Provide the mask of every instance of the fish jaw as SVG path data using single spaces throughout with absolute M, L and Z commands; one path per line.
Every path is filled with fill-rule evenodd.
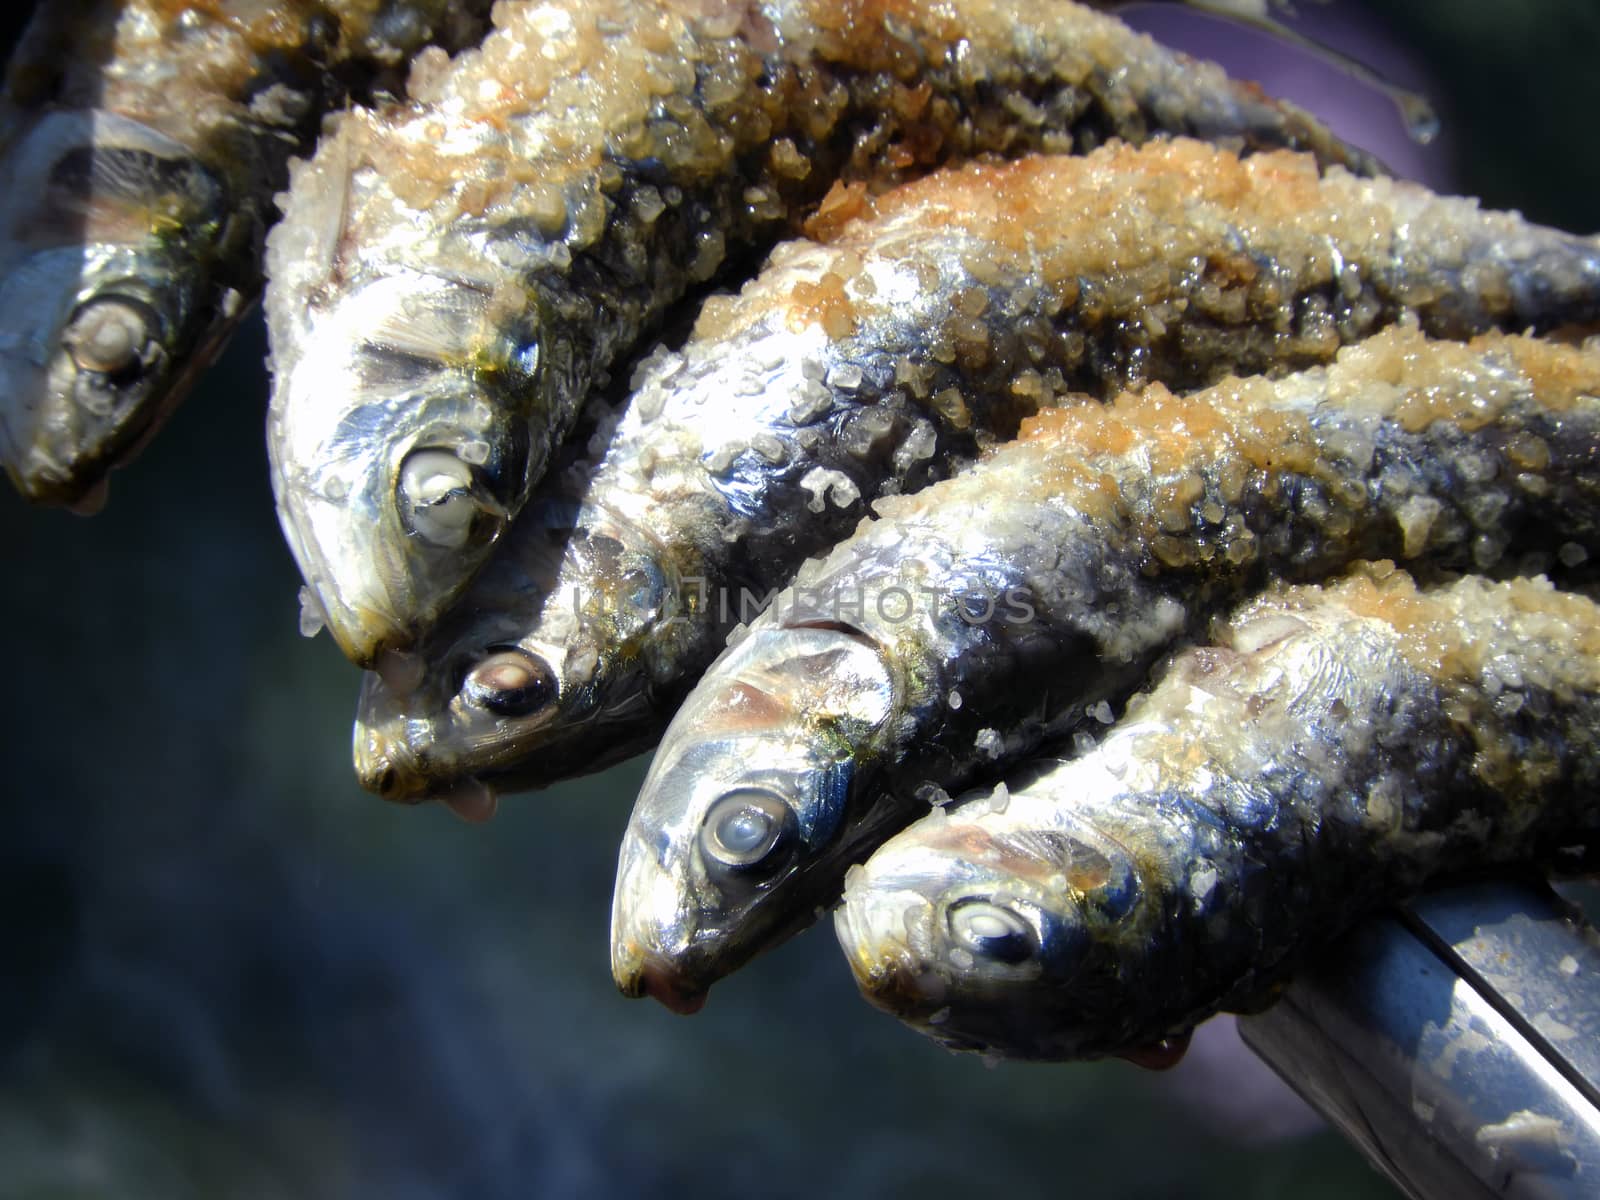
M 274 331 L 275 374 L 269 430 L 274 485 L 285 538 L 335 640 L 352 662 L 371 669 L 385 651 L 408 652 L 418 645 L 479 570 L 530 488 L 529 419 L 519 400 L 531 402 L 532 377 L 511 361 L 516 355 L 490 331 L 487 296 L 469 285 L 408 270 L 371 279 L 302 324 L 292 350 L 280 345 L 281 331 Z
M 814 912 L 809 896 L 800 893 L 804 879 L 783 868 L 765 885 L 780 898 L 769 904 L 751 904 L 751 892 L 710 864 L 698 848 L 699 835 L 681 826 L 663 831 L 637 820 L 629 827 L 620 852 L 611 928 L 612 974 L 620 992 L 630 997 L 650 996 L 678 1014 L 698 1012 L 715 982 L 811 922 Z
M 228 278 L 229 247 L 249 221 L 229 221 L 226 189 L 177 142 L 124 117 L 92 111 L 48 110 L 16 126 L 0 151 L 0 171 L 9 181 L 0 209 L 0 461 L 23 496 L 35 502 L 91 509 L 103 493 L 107 473 L 136 454 L 189 389 L 244 312 L 246 280 Z

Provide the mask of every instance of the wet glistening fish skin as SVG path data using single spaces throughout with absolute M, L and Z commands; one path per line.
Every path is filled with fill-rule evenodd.
M 1115 19 L 1061 0 L 1025 6 L 988 0 L 907 0 L 863 5 L 850 0 L 694 0 L 669 6 L 621 0 L 508 1 L 495 7 L 499 29 L 452 63 L 423 55 L 409 80 L 417 104 L 346 113 L 295 175 L 285 215 L 269 245 L 268 323 L 276 372 L 268 434 L 282 526 L 322 618 L 352 661 L 371 666 L 382 651 L 406 652 L 468 583 L 524 502 L 591 389 L 690 288 L 710 280 L 730 257 L 751 254 L 787 235 L 840 178 L 884 188 L 957 158 L 1089 149 L 1113 137 L 1142 142 L 1157 134 L 1190 134 L 1255 149 L 1289 145 L 1365 171 L 1373 165 L 1299 112 L 1134 34 Z
M 458 48 L 482 34 L 489 1 L 407 0 L 378 6 L 367 0 L 294 0 L 268 5 L 241 0 L 189 4 L 171 0 L 45 0 L 8 65 L 5 96 L 0 102 L 0 173 L 7 181 L 0 207 L 0 461 L 23 496 L 91 512 L 104 500 L 108 474 L 143 446 L 217 353 L 262 286 L 260 261 L 274 193 L 287 182 L 289 157 L 310 150 L 323 114 L 350 97 L 401 84 L 406 60 L 431 42 Z
M 1357 559 L 1395 557 L 1417 568 L 1486 570 L 1549 564 L 1568 541 L 1592 555 L 1600 548 L 1600 351 L 1494 334 L 1467 344 L 1431 340 L 1398 326 L 1341 352 L 1335 364 L 1276 381 L 1251 377 L 1178 398 L 1155 384 L 1110 406 L 1059 406 L 1027 421 L 1022 435 L 955 479 L 878 503 L 879 518 L 799 573 L 794 587 L 741 634 L 689 695 L 664 737 L 625 834 L 613 910 L 613 971 L 625 993 L 690 998 L 837 899 L 845 867 L 868 853 L 930 798 L 1021 759 L 1085 721 L 1085 710 L 1128 696 L 1165 648 L 1270 579 L 1318 580 Z
M 942 171 L 877 198 L 841 195 L 812 226 L 828 241 L 787 243 L 740 296 L 711 299 L 685 349 L 649 358 L 634 375 L 635 395 L 588 478 L 547 484 L 451 613 L 416 647 L 423 679 L 368 676 L 354 741 L 361 780 L 389 799 L 416 799 L 472 776 L 499 790 L 545 785 L 648 748 L 737 621 L 749 619 L 802 562 L 845 536 L 879 495 L 911 492 L 971 460 L 980 444 L 1010 437 L 1031 409 L 1155 381 L 1188 391 L 1232 374 L 1274 374 L 1309 366 L 1410 312 L 1433 334 L 1462 337 L 1495 325 L 1548 327 L 1600 317 L 1600 245 L 1408 184 L 1358 178 L 1287 151 L 1241 158 L 1203 143 L 1179 140 Z M 581 501 L 577 517 L 549 523 L 539 515 Z
M 1180 653 L 1097 748 L 931 813 L 888 842 L 849 877 L 835 928 L 866 998 L 946 1046 L 1026 1059 L 1072 1059 L 1124 1053 L 1180 1037 L 1214 1011 L 1258 1006 L 1305 955 L 1369 913 L 1444 874 L 1518 863 L 1571 871 L 1600 848 L 1600 699 L 1600 607 L 1538 579 L 1496 584 L 1474 577 L 1428 592 L 1388 564 L 1377 564 L 1327 588 L 1282 588 L 1248 604 L 1220 629 L 1216 644 Z

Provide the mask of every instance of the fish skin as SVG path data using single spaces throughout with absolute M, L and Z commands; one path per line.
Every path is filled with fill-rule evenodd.
M 1061 0 L 1025 7 L 996 0 L 687 0 L 669 5 L 613 0 L 497 5 L 498 30 L 450 65 L 428 58 L 412 74 L 414 104 L 345 113 L 292 182 L 285 217 L 269 244 L 268 325 L 276 374 L 268 433 L 281 521 L 294 555 L 335 639 L 354 662 L 371 667 L 382 651 L 408 652 L 476 573 L 538 479 L 591 389 L 693 287 L 713 279 L 727 259 L 760 251 L 794 230 L 840 179 L 879 191 L 953 159 L 1089 149 L 1110 139 L 1187 134 L 1255 149 L 1289 145 L 1366 172 L 1375 166 L 1300 112 L 1135 34 L 1113 18 Z
M 1600 242 L 1549 230 L 1402 182 L 1359 179 L 1337 168 L 1322 177 L 1310 156 L 1278 151 L 1248 157 L 1183 140 L 947 170 L 874 199 L 862 194 L 813 221 L 828 242 L 788 242 L 740 296 L 712 298 L 683 351 L 657 353 L 636 369 L 634 397 L 586 480 L 548 482 L 456 606 L 414 650 L 427 670 L 421 682 L 367 678 L 353 744 L 362 782 L 390 799 L 414 800 L 475 774 L 500 791 L 543 785 L 604 766 L 653 745 L 682 696 L 719 651 L 730 629 L 787 581 L 802 561 L 844 537 L 880 496 L 911 492 L 972 460 L 981 444 L 1011 437 L 1029 410 L 1082 394 L 1104 399 L 1151 381 L 1190 391 L 1232 374 L 1279 374 L 1329 360 L 1337 349 L 1413 313 L 1433 335 L 1465 337 L 1488 327 L 1544 327 L 1600 317 Z M 477 682 L 508 655 L 552 681 L 542 706 L 507 713 Z M 578 516 L 551 522 L 539 515 L 576 505 Z
M 879 501 L 879 518 L 799 573 L 794 587 L 743 632 L 698 684 L 665 734 L 625 835 L 613 908 L 613 970 L 623 991 L 695 995 L 837 899 L 843 874 L 928 801 L 1070 734 L 1098 704 L 1128 696 L 1171 642 L 1202 633 L 1206 619 L 1272 580 L 1317 581 L 1359 559 L 1398 558 L 1415 570 L 1480 570 L 1548 564 L 1568 540 L 1592 555 L 1600 544 L 1600 351 L 1496 333 L 1467 344 L 1435 341 L 1400 325 L 1341 352 L 1334 365 L 1278 380 L 1233 380 L 1181 399 L 1154 385 L 1108 406 L 1057 406 L 1025 422 L 1022 435 L 962 475 L 916 494 Z M 724 794 L 752 787 L 780 798 L 807 836 L 777 840 L 769 860 L 728 873 L 700 843 L 705 817 Z
M 1496 584 L 1475 576 L 1426 592 L 1391 564 L 1377 564 L 1327 588 L 1287 588 L 1250 602 L 1223 625 L 1216 644 L 1181 652 L 1099 746 L 924 817 L 877 851 L 847 882 L 835 929 L 866 998 L 946 1046 L 1013 1058 L 1058 1060 L 1116 1055 L 1182 1035 L 1216 1011 L 1258 1008 L 1306 955 L 1378 907 L 1403 899 L 1439 876 L 1517 864 L 1574 869 L 1576 852 L 1600 847 L 1600 656 L 1600 606 L 1534 578 Z
M 33 502 L 93 509 L 103 500 L 110 472 L 141 449 L 216 355 L 262 288 L 261 260 L 273 195 L 287 183 L 289 157 L 310 151 L 324 113 L 349 98 L 400 85 L 405 61 L 432 42 L 464 46 L 486 28 L 489 0 L 408 0 L 380 5 L 367 0 L 290 0 L 268 6 L 243 0 L 185 3 L 174 0 L 55 0 L 42 4 L 10 61 L 0 113 L 0 173 L 9 181 L 0 208 L 0 461 L 20 493 Z

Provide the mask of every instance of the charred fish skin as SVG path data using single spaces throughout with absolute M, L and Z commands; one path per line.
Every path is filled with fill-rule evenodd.
M 859 4 L 852 0 L 700 0 L 670 5 L 611 0 L 498 5 L 498 30 L 453 63 L 425 55 L 410 76 L 415 104 L 346 114 L 294 178 L 285 217 L 269 247 L 268 321 L 276 374 L 269 431 L 280 516 L 294 555 L 334 637 L 352 660 L 370 666 L 382 650 L 407 651 L 466 585 L 526 498 L 593 384 L 690 288 L 711 279 L 731 255 L 757 252 L 793 230 L 839 179 L 884 188 L 959 158 L 1089 149 L 1108 140 L 1191 134 L 1248 148 L 1297 147 L 1364 171 L 1373 165 L 1301 114 L 1136 35 L 1115 19 L 1061 0 L 1029 7 L 987 0 Z
M 1600 356 L 1593 350 L 1494 334 L 1467 344 L 1435 341 L 1398 326 L 1341 352 L 1334 365 L 1278 380 L 1233 380 L 1181 399 L 1154 385 L 1111 406 L 1056 407 L 1028 420 L 1022 436 L 960 476 L 916 494 L 879 500 L 879 519 L 800 572 L 794 586 L 712 665 L 666 733 L 625 835 L 613 912 L 613 967 L 623 991 L 694 995 L 765 947 L 762 909 L 810 912 L 836 897 L 844 872 L 929 799 L 1021 759 L 1129 695 L 1165 648 L 1270 579 L 1321 580 L 1355 560 L 1393 557 L 1430 571 L 1543 565 L 1569 540 L 1592 555 L 1600 537 L 1596 449 L 1600 444 Z M 773 842 L 732 870 L 716 829 L 721 819 L 772 833 Z
M 309 0 L 267 5 L 237 0 L 200 4 L 145 0 L 49 1 L 41 5 L 9 65 L 0 115 L 0 169 L 8 180 L 0 224 L 0 462 L 26 499 L 92 510 L 103 497 L 108 473 L 137 452 L 216 354 L 261 288 L 260 260 L 274 193 L 286 185 L 290 155 L 310 150 L 323 113 L 352 96 L 400 85 L 405 61 L 432 41 L 458 48 L 480 34 L 487 23 L 488 2 Z
M 1230 374 L 1277 374 L 1328 360 L 1338 348 L 1412 313 L 1434 334 L 1464 336 L 1492 326 L 1552 326 L 1600 315 L 1600 245 L 1389 180 L 1363 180 L 1286 151 L 1240 158 L 1204 143 L 1182 140 L 946 170 L 873 199 L 860 193 L 819 219 L 828 243 L 785 243 L 762 276 L 735 298 L 713 297 L 683 352 L 650 358 L 635 374 L 636 394 L 584 488 L 575 527 L 527 520 L 505 536 L 481 574 L 415 651 L 428 668 L 421 686 L 392 687 L 375 675 L 366 685 L 355 739 L 358 775 L 391 799 L 413 799 L 472 774 L 503 790 L 544 785 L 645 749 L 736 622 L 749 619 L 804 560 L 845 536 L 878 496 L 910 492 L 972 459 L 981 443 L 1010 437 L 1029 410 L 1083 393 L 1102 398 L 1151 381 L 1190 391 Z M 566 483 L 535 492 L 541 504 L 568 490 Z
M 835 926 L 864 995 L 945 1046 L 1015 1058 L 1060 1060 L 1128 1053 L 1179 1036 L 1216 1011 L 1259 1006 L 1307 953 L 1379 906 L 1410 894 L 1437 876 L 1518 863 L 1560 868 L 1600 836 L 1594 790 L 1600 779 L 1600 607 L 1536 578 L 1493 584 L 1477 576 L 1428 592 L 1387 563 L 1325 588 L 1281 589 L 1242 608 L 1221 631 L 1217 644 L 1180 653 L 1114 732 L 1088 754 L 930 814 L 890 841 L 849 879 Z

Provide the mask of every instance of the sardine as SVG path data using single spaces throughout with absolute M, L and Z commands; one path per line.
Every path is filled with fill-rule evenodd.
M 703 678 L 669 726 L 638 800 L 622 848 L 613 914 L 613 968 L 622 990 L 689 1006 L 717 979 L 836 900 L 844 871 L 929 802 L 1105 715 L 1135 688 L 1164 649 L 1272 578 L 1318 581 L 1357 559 L 1393 558 L 1431 569 L 1516 569 L 1595 554 L 1600 545 L 1600 351 L 1495 334 L 1469 344 L 1431 341 L 1397 326 L 1339 354 L 1336 364 L 1280 380 L 1232 380 L 1182 399 L 1155 384 L 1110 406 L 1058 406 L 1026 421 L 1021 436 L 957 478 L 877 504 L 880 517 L 798 574 L 796 584 L 738 638 Z
M 410 78 L 417 104 L 348 113 L 296 173 L 284 218 L 269 246 L 268 318 L 275 372 L 269 435 L 281 522 L 321 617 L 350 659 L 371 666 L 381 651 L 407 652 L 481 567 L 594 386 L 688 290 L 788 233 L 841 180 L 880 190 L 952 159 L 1089 149 L 1115 136 L 1138 143 L 1158 134 L 1190 134 L 1250 149 L 1289 146 L 1368 172 L 1374 165 L 1299 112 L 1134 34 L 1114 18 L 1059 0 L 1024 6 L 995 0 L 690 0 L 669 5 L 620 0 L 507 1 L 495 7 L 499 29 L 452 64 L 425 57 Z
M 490 2 L 323 0 L 177 2 L 173 0 L 46 0 L 11 60 L 0 115 L 0 172 L 7 184 L 0 210 L 0 462 L 27 499 L 93 511 L 104 499 L 108 473 L 141 448 L 216 354 L 261 288 L 260 260 L 274 192 L 285 186 L 289 157 L 310 150 L 323 114 L 349 97 L 400 84 L 405 61 L 431 42 L 459 48 L 483 33 Z
M 1152 381 L 1191 391 L 1226 376 L 1307 368 L 1410 311 L 1434 334 L 1463 337 L 1492 326 L 1545 326 L 1600 316 L 1600 242 L 1547 230 L 1409 184 L 1356 178 L 1337 168 L 1321 179 L 1312 157 L 1282 151 L 1249 157 L 1184 140 L 948 170 L 851 207 L 858 215 L 821 244 L 792 242 L 739 297 L 712 299 L 684 351 L 652 357 L 636 374 L 637 392 L 584 488 L 574 523 L 565 481 L 546 487 L 458 604 L 416 648 L 427 672 L 368 676 L 354 743 L 362 782 L 391 799 L 414 799 L 474 775 L 497 790 L 544 785 L 647 749 L 735 623 L 751 618 L 803 561 L 845 536 L 879 495 L 910 492 L 972 458 L 980 441 L 1011 437 L 1028 411 L 1082 392 L 1102 399 Z
M 1493 584 L 1476 576 L 1427 592 L 1389 564 L 1376 564 L 1329 588 L 1285 589 L 1248 604 L 1221 629 L 1217 644 L 1183 652 L 1097 748 L 924 816 L 850 874 L 835 927 L 864 994 L 874 1003 L 949 1047 L 1031 1059 L 1077 1059 L 1181 1046 L 1191 1027 L 1217 1011 L 1258 1009 L 1305 955 L 1383 904 L 1404 899 L 1438 876 L 1519 863 L 1572 872 L 1600 848 L 1600 605 L 1536 579 Z

